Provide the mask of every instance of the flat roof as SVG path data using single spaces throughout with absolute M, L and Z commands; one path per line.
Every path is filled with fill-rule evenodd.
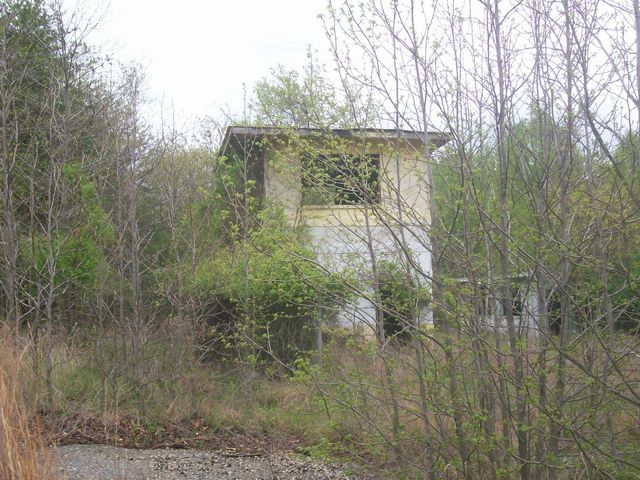
M 226 152 L 233 137 L 242 145 L 246 140 L 260 137 L 275 136 L 285 137 L 293 134 L 304 137 L 311 137 L 334 136 L 342 138 L 400 140 L 419 142 L 423 142 L 423 133 L 410 130 L 364 128 L 358 129 L 331 129 L 309 128 L 244 126 L 233 125 L 226 128 L 221 148 L 222 155 Z M 439 148 L 450 140 L 450 134 L 434 131 L 428 131 L 427 136 L 429 141 Z

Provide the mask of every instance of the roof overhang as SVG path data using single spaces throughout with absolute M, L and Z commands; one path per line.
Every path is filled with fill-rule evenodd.
M 430 148 L 437 149 L 447 143 L 451 138 L 449 134 L 435 131 L 425 132 L 419 132 L 411 130 L 391 129 L 375 129 L 371 128 L 359 129 L 330 129 L 308 128 L 275 127 L 237 126 L 230 126 L 226 129 L 220 151 L 220 155 L 225 155 L 231 150 L 242 149 L 247 143 L 266 138 L 282 138 L 293 137 L 314 138 L 331 137 L 371 141 L 404 142 L 416 145 L 423 144 L 428 140 Z

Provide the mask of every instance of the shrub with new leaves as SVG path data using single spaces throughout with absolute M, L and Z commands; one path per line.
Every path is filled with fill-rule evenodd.
M 291 364 L 299 352 L 313 347 L 314 329 L 314 317 L 319 297 L 337 308 L 347 300 L 344 286 L 348 275 L 327 272 L 316 263 L 314 253 L 310 248 L 304 231 L 287 226 L 282 210 L 272 207 L 258 213 L 259 225 L 250 231 L 246 240 L 240 238 L 221 248 L 215 256 L 200 265 L 196 272 L 192 287 L 199 297 L 207 299 L 207 320 L 212 329 L 211 346 L 219 352 L 235 354 L 252 363 L 276 361 Z

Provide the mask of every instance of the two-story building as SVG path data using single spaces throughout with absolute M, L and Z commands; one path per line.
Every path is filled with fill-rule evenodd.
M 425 135 L 411 131 L 370 129 L 358 130 L 232 126 L 227 128 L 221 150 L 223 156 L 234 155 L 246 163 L 247 176 L 261 202 L 280 204 L 292 226 L 305 225 L 309 231 L 319 263 L 332 271 L 350 267 L 361 275 L 363 282 L 362 296 L 353 304 L 338 314 L 340 324 L 375 324 L 376 310 L 370 296 L 372 268 L 376 262 L 392 260 L 408 265 L 417 281 L 427 286 L 431 271 L 431 254 L 429 246 L 429 231 L 430 225 L 427 168 L 429 153 L 445 144 L 448 137 L 443 133 L 431 132 Z M 421 320 L 429 321 L 428 313 L 424 313 Z

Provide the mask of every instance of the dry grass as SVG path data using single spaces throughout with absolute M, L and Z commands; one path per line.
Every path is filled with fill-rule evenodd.
M 198 339 L 184 332 L 185 326 L 172 325 L 173 329 L 164 326 L 148 340 L 144 347 L 143 381 L 140 389 L 136 381 L 126 339 L 110 329 L 94 332 L 80 331 L 70 334 L 61 329 L 53 333 L 50 353 L 54 367 L 52 374 L 52 402 L 39 402 L 43 429 L 59 444 L 93 442 L 143 448 L 151 446 L 178 443 L 204 447 L 203 432 L 190 431 L 192 424 L 202 424 L 210 434 L 251 436 L 257 439 L 279 438 L 289 444 L 327 436 L 331 432 L 326 422 L 318 422 L 318 416 L 323 418 L 314 400 L 314 391 L 311 385 L 290 382 L 280 371 L 256 371 L 248 378 L 243 366 L 232 360 L 201 361 Z M 22 368 L 18 378 L 24 384 L 23 392 L 27 399 L 38 398 L 48 390 L 45 385 L 42 348 L 22 335 Z
M 20 373 L 22 368 L 22 352 L 12 340 L 11 335 L 4 331 L 0 336 L 0 478 L 4 480 L 36 480 L 53 479 L 57 477 L 53 458 L 46 448 L 45 444 L 37 428 L 33 429 L 33 421 L 23 401 Z
M 491 337 L 481 344 L 488 363 L 480 372 L 472 339 L 462 336 L 455 338 L 453 350 L 458 390 L 456 397 L 452 395 L 447 372 L 448 362 L 440 345 L 430 340 L 424 342 L 424 370 L 417 371 L 414 351 L 408 346 L 399 344 L 380 350 L 369 344 L 353 341 L 338 341 L 328 347 L 323 370 L 317 376 L 318 383 L 325 392 L 334 422 L 349 440 L 359 444 L 361 450 L 374 452 L 371 459 L 363 458 L 380 471 L 387 469 L 391 477 L 399 475 L 397 468 L 407 467 L 408 476 L 430 470 L 428 459 L 422 459 L 428 447 L 444 460 L 445 466 L 459 461 L 457 430 L 453 417 L 454 407 L 460 412 L 462 432 L 468 442 L 478 445 L 469 464 L 473 478 L 495 478 L 496 473 L 491 470 L 487 453 L 505 451 L 518 442 L 514 413 L 516 390 L 512 359 L 506 338 L 502 338 L 500 351 Z M 559 352 L 551 343 L 547 348 L 545 361 L 540 360 L 541 343 L 538 338 L 528 338 L 523 353 L 528 448 L 532 457 L 540 452 L 549 465 L 561 465 L 564 474 L 573 478 L 625 478 L 627 465 L 631 470 L 637 463 L 639 417 L 634 401 L 640 388 L 640 358 L 636 355 L 638 340 L 623 333 L 617 334 L 613 341 L 616 364 L 610 371 L 605 386 L 598 384 L 607 354 L 602 345 L 586 332 L 573 340 L 567 351 L 572 360 L 565 363 L 565 392 L 560 445 L 562 458 L 559 462 L 548 453 L 552 409 L 557 406 L 554 395 Z M 483 385 L 487 385 L 495 406 L 493 422 L 487 424 L 481 400 Z M 502 478 L 511 478 L 517 476 L 517 463 L 499 458 Z M 591 463 L 587 468 L 574 461 L 578 450 Z M 427 388 L 422 402 L 418 381 L 423 378 Z M 458 478 L 459 470 L 447 468 L 452 477 L 443 474 L 441 478 Z M 425 418 L 432 436 L 428 439 L 423 435 Z M 544 378 L 546 398 L 539 396 L 540 383 Z M 398 418 L 399 427 L 397 435 L 393 430 L 394 413 Z M 616 465 L 615 458 L 623 459 L 628 464 Z M 486 425 L 493 427 L 493 434 L 486 433 Z M 615 446 L 614 454 L 605 450 L 611 445 Z M 499 351 L 502 355 L 502 367 L 498 362 Z M 385 374 L 385 361 L 391 375 Z
M 198 340 L 178 327 L 161 329 L 145 343 L 142 386 L 139 395 L 126 339 L 111 331 L 68 334 L 62 331 L 53 337 L 53 408 L 45 409 L 44 425 L 60 443 L 93 441 L 136 447 L 179 444 L 200 447 L 227 444 L 262 446 L 284 438 L 283 449 L 302 445 L 315 455 L 347 454 L 392 476 L 421 474 L 431 460 L 425 457 L 424 419 L 428 421 L 433 437 L 428 444 L 443 460 L 450 479 L 459 471 L 446 465 L 458 460 L 456 430 L 451 411 L 460 408 L 465 436 L 480 445 L 472 459 L 475 478 L 493 478 L 483 450 L 499 442 L 498 450 L 517 442 L 512 407 L 515 390 L 509 353 L 504 353 L 505 368 L 498 365 L 496 347 L 491 341 L 483 342 L 489 365 L 481 378 L 469 340 L 461 336 L 453 343 L 460 393 L 452 399 L 446 370 L 447 362 L 441 347 L 433 340 L 424 340 L 424 369 L 416 369 L 415 350 L 404 344 L 391 345 L 381 351 L 375 343 L 346 335 L 327 344 L 322 370 L 302 361 L 293 379 L 268 366 L 247 373 L 246 367 L 233 360 L 200 361 Z M 595 442 L 606 438 L 601 419 L 611 420 L 618 445 L 637 445 L 636 422 L 638 412 L 629 412 L 618 398 L 605 392 L 584 389 L 591 377 L 569 362 L 566 391 L 570 402 L 564 413 L 571 431 Z M 3 397 L 11 397 L 11 405 L 21 407 L 13 416 L 14 431 L 25 431 L 29 409 L 20 402 L 47 390 L 40 376 L 41 348 L 23 337 L 20 350 L 6 337 L 0 336 Z M 540 408 L 536 382 L 541 371 L 546 373 L 547 389 L 552 393 L 558 352 L 550 347 L 544 365 L 540 365 L 538 340 L 529 338 L 523 364 L 532 381 L 526 398 L 531 444 L 535 448 L 537 432 L 548 432 L 547 412 Z M 495 439 L 485 436 L 479 401 L 482 377 L 487 381 L 496 400 Z M 599 373 L 603 354 L 585 336 L 572 347 L 571 356 Z M 11 445 L 2 431 L 3 451 L 19 452 L 36 461 L 42 442 L 37 436 L 23 437 L 23 447 L 16 449 L 16 438 L 22 439 L 22 433 L 13 433 Z M 629 390 L 637 388 L 639 367 L 636 355 L 626 355 L 617 362 Z M 587 452 L 600 469 L 616 472 L 615 467 L 594 448 Z M 574 447 L 569 438 L 563 440 L 567 471 L 571 470 Z M 0 478 L 48 478 L 19 472 L 7 474 L 0 469 Z M 504 466 L 503 479 L 515 474 L 515 461 Z M 621 391 L 621 380 L 611 371 L 609 384 Z M 398 408 L 399 430 L 393 432 L 394 402 Z M 427 386 L 423 403 L 417 379 L 422 378 Z

